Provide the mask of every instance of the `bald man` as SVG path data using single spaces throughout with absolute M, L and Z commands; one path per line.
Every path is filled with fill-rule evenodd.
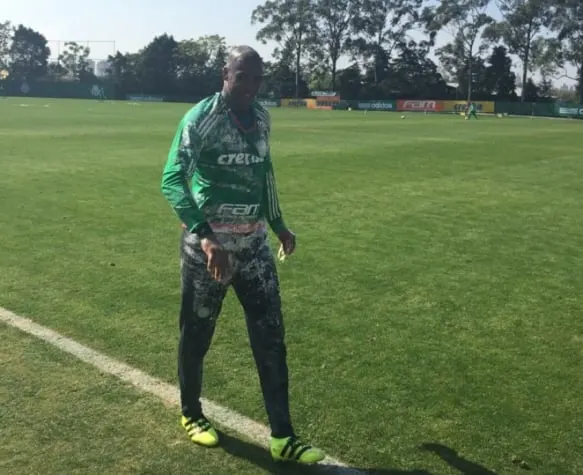
M 218 434 L 203 413 L 200 401 L 204 358 L 209 348 L 227 289 L 232 286 L 244 311 L 252 351 L 258 372 L 266 410 L 271 428 L 271 454 L 275 461 L 293 461 L 309 465 L 325 458 L 323 452 L 301 440 L 295 433 L 291 421 L 288 397 L 288 372 L 278 277 L 273 255 L 267 241 L 268 226 L 279 237 L 282 252 L 288 255 L 294 252 L 296 244 L 295 236 L 287 227 L 282 216 L 270 154 L 270 114 L 255 99 L 263 78 L 263 63 L 258 53 L 248 46 L 234 48 L 223 71 L 223 90 L 204 99 L 185 114 L 180 123 L 171 146 L 162 179 L 162 192 L 182 223 L 180 334 L 178 365 L 182 412 L 182 424 L 193 442 L 206 446 L 218 445 Z

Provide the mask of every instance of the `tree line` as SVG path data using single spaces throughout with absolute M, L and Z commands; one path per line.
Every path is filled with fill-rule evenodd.
M 345 99 L 425 98 L 487 99 L 532 101 L 558 96 L 583 103 L 583 2 L 578 0 L 357 0 L 267 0 L 250 12 L 249 22 L 257 28 L 257 41 L 275 44 L 271 61 L 266 62 L 266 78 L 261 94 L 267 97 L 307 97 L 312 90 L 336 91 Z M 108 57 L 109 67 L 106 79 L 115 83 L 118 94 L 137 93 L 182 98 L 200 98 L 214 92 L 220 84 L 221 70 L 230 49 L 225 38 L 217 34 L 179 41 L 167 33 L 155 37 L 137 53 L 117 53 Z M 67 43 L 57 62 L 49 63 L 50 50 L 43 34 L 21 25 L 15 27 L 5 22 L 0 24 L 0 70 L 12 78 L 94 81 L 95 77 L 89 66 L 89 48 L 72 42 Z M 552 80 L 564 74 L 568 64 L 576 71 L 577 90 L 554 90 Z M 513 72 L 512 58 L 518 58 L 518 76 Z M 429 57 L 432 51 L 437 58 L 437 63 Z M 522 86 L 520 96 L 516 95 L 518 85 Z M 348 65 L 340 69 L 341 59 Z

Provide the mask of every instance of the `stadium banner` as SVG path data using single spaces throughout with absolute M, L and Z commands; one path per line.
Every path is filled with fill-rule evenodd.
M 379 100 L 375 101 L 357 101 L 357 109 L 362 110 L 390 111 L 394 111 L 397 110 L 396 101 L 392 100 Z
M 332 110 L 334 106 L 339 103 L 341 99 L 339 95 L 333 96 L 324 95 L 326 96 L 316 96 L 316 108 L 326 110 Z
M 134 102 L 164 102 L 164 98 L 163 96 L 155 95 L 133 94 L 127 94 L 126 96 L 126 100 Z
M 465 112 L 467 108 L 467 101 L 443 101 L 443 112 Z M 476 106 L 477 112 L 484 113 L 495 113 L 495 103 L 491 101 L 474 101 Z
M 281 107 L 294 107 L 303 108 L 307 107 L 307 104 L 305 99 L 301 99 L 283 98 L 285 99 L 281 99 Z
M 439 112 L 443 110 L 443 105 L 444 101 L 426 100 L 397 100 L 397 111 L 416 111 Z
M 556 103 L 557 111 L 557 115 L 560 117 L 574 117 L 583 118 L 583 104 L 563 103 Z
M 338 93 L 335 91 L 313 91 L 309 94 L 313 97 L 320 97 L 329 96 L 327 97 L 334 96 L 338 96 Z
M 305 100 L 306 104 L 306 107 L 309 109 L 316 109 L 318 108 L 316 99 L 307 99 Z
M 280 107 L 280 103 L 279 99 L 273 99 L 259 98 L 258 101 L 262 106 L 267 108 L 276 107 Z
M 113 99 L 115 96 L 115 86 L 112 82 L 98 80 L 91 82 L 68 81 L 18 80 L 5 79 L 2 83 L 4 96 L 25 97 L 81 99 Z
M 484 113 L 492 113 L 492 115 L 495 111 L 495 102 L 491 101 L 477 101 L 476 104 L 478 108 L 478 111 Z M 479 109 L 479 107 L 481 104 L 483 108 Z

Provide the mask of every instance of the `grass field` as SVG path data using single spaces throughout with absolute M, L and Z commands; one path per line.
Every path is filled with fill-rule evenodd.
M 512 459 L 526 460 L 532 473 L 554 475 L 583 474 L 583 256 L 583 122 L 483 117 L 478 121 L 464 121 L 458 116 L 410 115 L 404 120 L 392 113 L 335 112 L 273 109 L 273 151 L 279 191 L 286 219 L 298 236 L 298 253 L 280 267 L 288 343 L 293 417 L 299 433 L 354 467 L 380 474 L 516 474 L 525 472 Z M 189 105 L 108 103 L 33 99 L 0 100 L 0 305 L 168 382 L 176 383 L 179 224 L 160 192 L 161 172 L 176 124 Z M 30 337 L 0 324 L 2 370 L 0 374 L 0 472 L 4 474 L 127 473 L 170 474 L 279 473 L 264 452 L 230 434 L 223 449 L 205 451 L 189 444 L 178 425 L 177 411 Z M 207 362 L 204 396 L 265 424 L 266 420 L 241 310 L 232 294 L 227 299 Z

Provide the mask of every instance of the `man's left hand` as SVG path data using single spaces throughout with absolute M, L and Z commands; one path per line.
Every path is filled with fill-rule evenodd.
M 296 247 L 296 237 L 294 233 L 288 229 L 286 229 L 277 235 L 280 241 L 285 256 L 291 255 L 295 251 Z

